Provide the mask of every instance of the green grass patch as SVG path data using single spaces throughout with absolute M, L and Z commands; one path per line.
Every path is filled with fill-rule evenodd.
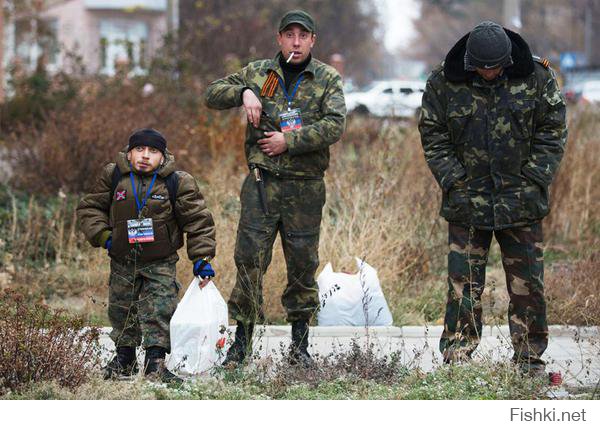
M 258 371 L 247 370 L 243 371 L 223 372 L 214 377 L 188 382 L 178 389 L 146 382 L 141 377 L 131 381 L 102 381 L 99 375 L 75 390 L 70 390 L 50 382 L 33 384 L 19 394 L 7 394 L 2 399 L 153 399 L 176 400 L 181 399 L 194 400 L 277 399 L 281 400 L 310 399 L 401 399 L 487 399 L 494 400 L 517 399 L 546 399 L 551 398 L 546 381 L 522 376 L 509 364 L 477 363 L 479 364 L 443 366 L 427 374 L 417 369 L 412 369 L 397 378 L 386 381 L 363 379 L 351 376 L 338 377 L 318 383 L 311 381 L 284 381 L 277 377 L 265 379 L 265 375 Z M 577 393 L 577 399 L 592 399 L 594 393 L 590 390 Z

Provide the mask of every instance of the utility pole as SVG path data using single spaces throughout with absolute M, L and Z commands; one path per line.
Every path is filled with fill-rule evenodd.
M 597 13 L 596 8 L 593 0 L 588 0 L 585 5 L 584 26 L 584 51 L 588 66 L 597 66 L 597 59 L 595 55 L 594 48 L 594 32 L 595 34 L 594 25 L 594 21 Z
M 521 12 L 521 7 L 520 0 L 503 0 L 503 25 L 507 28 L 511 29 L 518 32 L 522 29 Z
M 5 94 L 4 89 L 4 39 L 5 41 L 4 32 L 4 0 L 0 0 L 0 103 L 4 101 Z
M 173 37 L 177 37 L 177 33 L 179 29 L 179 0 L 167 0 L 167 29 L 169 34 Z

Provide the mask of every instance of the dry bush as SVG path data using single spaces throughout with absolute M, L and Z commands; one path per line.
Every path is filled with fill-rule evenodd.
M 591 108 L 571 113 L 569 124 L 569 135 L 566 151 L 556 178 L 551 187 L 551 211 L 549 217 L 545 220 L 546 236 L 550 242 L 566 241 L 584 244 L 589 241 L 600 236 L 600 189 L 597 185 L 600 181 L 600 110 Z
M 71 317 L 61 311 L 53 311 L 43 304 L 28 301 L 22 295 L 4 291 L 0 296 L 0 393 L 7 391 L 16 391 L 33 382 L 52 381 L 69 388 L 76 388 L 87 380 L 91 369 L 97 364 L 98 342 L 98 331 L 94 329 L 85 329 L 86 321 L 81 318 Z
M 600 245 L 597 241 L 594 251 L 587 257 L 578 261 L 556 264 L 547 271 L 545 285 L 548 304 L 548 318 L 552 323 L 578 325 L 600 325 L 600 250 Z
M 48 112 L 45 126 L 38 131 L 25 124 L 20 125 L 5 141 L 9 159 L 15 173 L 11 181 L 16 187 L 34 193 L 53 195 L 60 189 L 69 193 L 79 193 L 90 188 L 103 165 L 114 160 L 116 154 L 127 142 L 129 135 L 138 128 L 147 127 L 156 128 L 164 134 L 179 160 L 180 167 L 192 171 L 202 179 L 208 167 L 225 158 L 242 158 L 241 144 L 233 145 L 225 137 L 234 134 L 236 144 L 242 141 L 242 126 L 220 120 L 222 115 L 198 111 L 195 105 L 201 101 L 201 94 L 187 93 L 183 96 L 171 96 L 166 90 L 143 98 L 139 85 L 112 84 L 99 89 L 92 87 L 87 90 L 92 94 L 85 94 L 62 109 Z
M 2 246 L 0 246 L 0 256 L 2 256 L 5 247 L 10 250 L 10 263 L 21 265 L 34 264 L 39 268 L 76 258 L 79 248 L 74 207 L 78 198 L 61 193 L 55 198 L 50 199 L 42 197 L 38 199 L 34 194 L 28 195 L 21 192 L 16 194 L 6 187 L 0 186 L 0 202 L 4 203 L 0 208 L 0 232 L 3 238 Z
M 296 366 L 290 366 L 286 360 L 275 362 L 271 371 L 271 383 L 275 386 L 288 386 L 299 383 L 305 383 L 312 387 L 316 387 L 323 383 L 349 378 L 364 381 L 372 381 L 381 383 L 398 382 L 409 374 L 413 367 L 403 363 L 402 357 L 399 351 L 386 355 L 381 356 L 377 354 L 374 343 L 369 344 L 363 347 L 359 343 L 357 339 L 353 339 L 348 349 L 341 352 L 333 352 L 325 356 L 315 356 L 315 365 L 310 367 Z M 284 357 L 285 351 L 281 351 Z

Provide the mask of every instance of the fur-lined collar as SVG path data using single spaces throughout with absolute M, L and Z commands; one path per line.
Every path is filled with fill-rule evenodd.
M 508 79 L 525 77 L 534 72 L 534 64 L 529 46 L 519 34 L 504 28 L 512 43 L 512 54 L 513 65 L 506 68 L 505 72 Z M 476 72 L 466 71 L 464 68 L 464 58 L 466 50 L 466 43 L 470 33 L 468 33 L 460 39 L 448 53 L 445 59 L 444 66 L 444 74 L 447 80 L 453 83 L 461 83 L 472 80 L 476 76 Z

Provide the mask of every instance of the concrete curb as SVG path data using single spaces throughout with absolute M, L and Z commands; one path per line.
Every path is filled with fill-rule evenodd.
M 444 326 L 434 326 L 370 327 L 334 326 L 316 326 L 310 328 L 310 337 L 330 337 L 353 338 L 364 337 L 368 335 L 375 337 L 402 338 L 440 338 Z M 581 339 L 600 338 L 600 327 L 596 326 L 579 327 L 575 326 L 552 325 L 548 328 L 550 337 L 577 337 Z M 280 337 L 291 336 L 291 325 L 258 325 L 254 332 L 264 337 Z M 500 326 L 484 326 L 482 330 L 482 337 L 495 336 L 510 338 L 508 325 Z M 102 327 L 101 333 L 107 335 L 111 332 L 111 327 Z M 229 330 L 235 333 L 235 326 L 230 326 Z

